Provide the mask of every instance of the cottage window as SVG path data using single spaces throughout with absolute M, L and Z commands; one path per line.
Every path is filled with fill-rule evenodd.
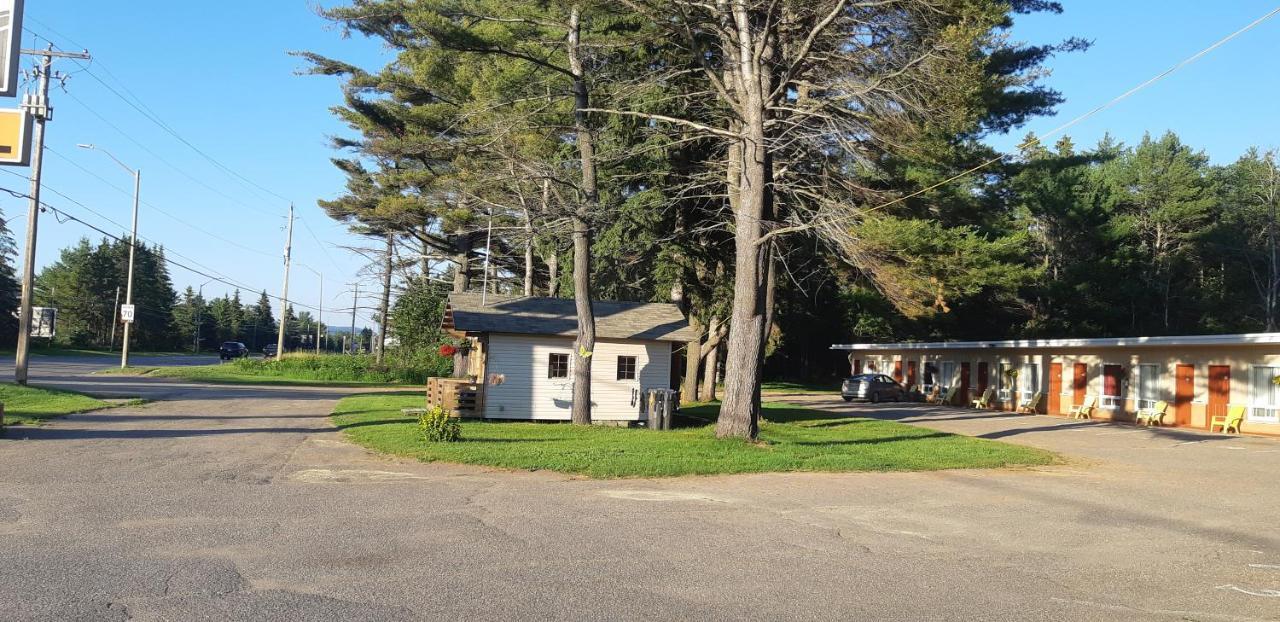
M 1140 364 L 1138 368 L 1138 394 L 1137 405 L 1138 409 L 1149 408 L 1154 408 L 1155 404 L 1159 397 L 1160 387 L 1160 369 L 1158 365 L 1152 364 Z
M 569 371 L 569 362 L 570 358 L 568 354 L 560 353 L 550 353 L 549 357 L 548 378 L 567 378 Z
M 617 380 L 636 380 L 636 368 L 637 360 L 635 356 L 619 356 L 617 359 Z
M 1280 373 L 1280 368 L 1267 366 L 1254 366 L 1250 377 L 1251 401 L 1248 417 L 1250 421 L 1274 423 L 1280 422 L 1280 387 L 1275 384 L 1273 379 Z

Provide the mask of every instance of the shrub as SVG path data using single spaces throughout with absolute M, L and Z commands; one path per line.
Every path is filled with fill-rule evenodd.
M 331 355 L 291 354 L 275 359 L 238 359 L 233 363 L 237 372 L 248 375 L 322 381 L 424 384 L 429 376 L 449 376 L 452 363 L 430 353 L 412 360 L 389 356 L 384 364 L 378 364 L 372 355 Z
M 418 428 L 428 442 L 455 442 L 461 439 L 461 432 L 459 420 L 453 417 L 441 407 L 437 406 L 428 409 L 419 416 Z

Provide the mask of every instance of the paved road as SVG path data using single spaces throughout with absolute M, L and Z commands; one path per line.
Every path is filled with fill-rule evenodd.
M 1280 499 L 1273 481 L 1280 465 L 1280 443 L 1250 440 L 1212 441 L 1094 424 L 1052 430 L 1071 423 L 1047 418 L 979 418 L 961 411 L 849 406 L 825 397 L 801 398 L 838 410 L 960 427 L 1012 441 L 1069 448 L 1080 457 L 1067 466 L 1027 470 L 881 474 L 782 474 L 654 480 L 591 481 L 544 473 L 516 473 L 383 459 L 345 443 L 324 418 L 339 394 L 324 389 L 192 387 L 145 407 L 80 415 L 0 440 L 0 620 L 258 620 L 579 619 L 830 620 L 1238 620 L 1277 619 L 1280 609 Z M 132 379 L 144 391 L 153 381 Z

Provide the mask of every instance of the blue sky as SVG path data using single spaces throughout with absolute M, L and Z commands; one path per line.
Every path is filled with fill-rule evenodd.
M 309 50 L 375 68 L 391 58 L 378 44 L 358 37 L 347 39 L 315 14 L 310 0 L 191 2 L 132 0 L 124 11 L 119 3 L 78 0 L 34 0 L 29 3 L 24 46 L 44 45 L 46 37 L 65 49 L 88 48 L 95 58 L 87 73 L 70 60 L 56 66 L 70 75 L 65 92 L 54 92 L 55 117 L 48 130 L 45 184 L 119 223 L 128 222 L 130 203 L 130 178 L 103 154 L 75 148 L 77 143 L 94 143 L 110 150 L 125 163 L 143 170 L 141 235 L 218 272 L 254 290 L 280 291 L 285 198 L 294 200 L 301 220 L 295 230 L 295 259 L 325 273 L 325 307 L 331 315 L 350 305 L 350 297 L 334 298 L 357 278 L 372 288 L 376 279 L 356 275 L 362 261 L 337 246 L 360 243 L 316 208 L 316 200 L 340 194 L 344 178 L 331 166 L 327 136 L 346 131 L 327 111 L 341 99 L 333 79 L 294 75 L 304 65 L 287 52 Z M 1041 133 L 1121 93 L 1270 10 L 1272 0 L 1132 2 L 1066 0 L 1064 15 L 1019 16 L 1013 38 L 1042 44 L 1077 35 L 1095 42 L 1090 51 L 1052 58 L 1047 82 L 1068 97 L 1056 118 L 1038 118 L 1015 134 L 990 138 L 996 147 L 1011 148 L 1028 129 Z M 1091 145 L 1107 132 L 1132 145 L 1146 132 L 1177 131 L 1189 144 L 1206 151 L 1217 164 L 1231 162 L 1250 145 L 1275 146 L 1280 142 L 1280 81 L 1274 80 L 1274 61 L 1280 57 L 1280 18 L 1276 18 L 1155 86 L 1070 130 L 1078 145 Z M 60 249 L 93 232 L 73 223 L 59 224 L 47 214 L 41 221 L 38 261 L 41 266 L 55 260 Z M 192 144 L 271 193 L 264 192 L 213 165 L 111 93 L 95 76 L 130 94 Z M 290 298 L 312 306 L 319 303 L 318 278 L 304 268 L 295 268 Z M 25 233 L 25 201 L 3 197 L 0 204 L 18 241 Z M 47 189 L 45 201 L 112 231 L 121 230 Z M 208 279 L 174 267 L 172 273 L 177 287 L 198 286 Z M 27 189 L 20 178 L 0 173 L 4 188 Z M 216 282 L 204 286 L 206 296 L 218 296 L 231 288 Z
M 1199 51 L 1277 7 L 1277 0 L 1232 0 L 1212 3 L 1201 0 L 1063 0 L 1064 13 L 1018 16 L 1012 38 L 1033 43 L 1055 42 L 1074 35 L 1094 42 L 1087 52 L 1056 56 L 1048 64 L 1053 74 L 1044 81 L 1067 97 L 1056 117 L 1035 119 L 1027 127 L 1008 136 L 992 138 L 991 143 L 1007 151 L 1017 144 L 1029 129 L 1041 134 L 1115 97 Z M 1107 132 L 1128 145 L 1137 143 L 1145 131 L 1156 135 L 1172 129 L 1187 143 L 1206 152 L 1217 165 L 1232 162 L 1250 146 L 1280 147 L 1280 81 L 1276 81 L 1276 59 L 1280 57 L 1280 16 L 1276 16 L 1160 82 L 1068 130 L 1078 146 L 1092 146 Z
M 327 137 L 346 131 L 327 110 L 341 100 L 336 80 L 295 74 L 305 65 L 288 51 L 310 50 L 371 66 L 383 65 L 389 57 L 379 44 L 357 37 L 345 40 L 304 1 L 234 2 L 175 2 L 171 0 L 132 0 L 122 12 L 118 3 L 71 0 L 29 0 L 23 47 L 44 46 L 48 38 L 64 50 L 87 48 L 94 58 L 87 71 L 72 61 L 57 61 L 56 68 L 70 75 L 65 94 L 59 87 L 52 95 L 56 115 L 48 127 L 44 201 L 115 233 L 122 230 L 49 190 L 57 190 L 122 225 L 129 224 L 132 178 L 103 154 L 76 148 L 77 143 L 94 143 L 143 173 L 139 236 L 163 243 L 177 261 L 190 259 L 255 290 L 242 295 L 256 300 L 257 291 L 281 292 L 285 216 L 290 198 L 297 207 L 294 259 L 325 274 L 325 306 L 334 324 L 346 325 L 351 297 L 336 297 L 357 277 L 372 285 L 377 279 L 356 275 L 363 261 L 336 246 L 360 243 L 316 207 L 316 199 L 337 196 L 345 179 L 331 164 Z M 59 224 L 47 213 L 40 219 L 38 266 L 57 260 L 59 250 L 86 235 L 95 240 L 101 236 L 75 223 Z M 186 140 L 242 176 L 274 193 L 268 194 L 217 167 L 143 116 L 96 79 L 134 97 Z M 319 278 L 295 263 L 289 299 L 313 306 L 319 305 Z M 5 197 L 0 204 L 20 245 L 25 234 L 25 200 Z M 173 266 L 170 271 L 179 290 L 209 280 Z M 24 180 L 2 173 L 0 186 L 27 191 Z M 214 281 L 203 288 L 206 297 L 219 296 L 233 288 Z M 8 169 L 26 175 L 28 169 Z

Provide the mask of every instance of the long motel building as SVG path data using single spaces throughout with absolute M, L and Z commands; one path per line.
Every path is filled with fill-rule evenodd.
M 835 344 L 830 349 L 847 352 L 851 374 L 881 373 L 927 394 L 935 388 L 959 387 L 958 403 L 966 404 L 994 387 L 995 407 L 1011 411 L 1037 393 L 1044 393 L 1038 410 L 1045 414 L 1068 415 L 1091 395 L 1098 397 L 1094 418 L 1131 422 L 1136 412 L 1163 400 L 1169 405 L 1164 424 L 1206 429 L 1214 416 L 1225 415 L 1229 405 L 1247 406 L 1242 433 L 1280 435 L 1280 333 L 1115 338 Z

